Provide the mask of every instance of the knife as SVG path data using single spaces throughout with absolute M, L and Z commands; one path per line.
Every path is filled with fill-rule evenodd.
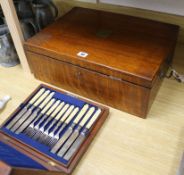
M 48 110 L 53 104 L 56 100 L 55 99 L 51 99 L 51 100 L 46 106 L 40 113 L 36 119 L 28 126 L 24 132 L 24 133 L 30 137 L 32 137 L 35 133 L 36 132 L 34 127 L 36 126 L 36 123 L 41 121 L 41 122 L 45 119 L 43 118 L 48 118 L 46 117 L 48 116 L 44 117 L 46 114 L 46 113 Z
M 81 129 L 90 118 L 94 112 L 95 111 L 95 107 L 91 107 L 87 113 L 85 115 L 82 120 L 74 131 L 69 138 L 61 148 L 58 152 L 57 154 L 59 157 L 63 157 L 63 156 L 70 147 L 72 144 L 76 139 L 79 135 Z
M 25 107 L 24 105 L 24 107 L 12 120 L 6 127 L 8 129 L 9 129 L 20 119 L 23 114 L 25 114 L 25 113 L 28 109 L 31 105 L 32 106 L 35 101 L 42 95 L 45 90 L 45 88 L 43 88 L 39 90 L 32 98 L 28 103 Z
M 50 96 L 46 96 L 48 97 L 39 105 L 40 106 L 35 109 L 37 110 L 34 110 L 34 111 L 29 118 L 25 121 L 24 122 L 16 131 L 15 133 L 18 134 L 24 130 L 35 118 L 37 116 L 38 118 L 41 114 L 41 112 L 38 116 L 38 114 L 46 105 L 51 99 L 54 95 L 56 93 L 54 92 L 53 92 L 48 95 Z
M 49 110 L 46 114 L 46 118 L 47 116 L 46 121 L 45 119 L 42 123 L 40 122 L 39 121 L 38 125 L 36 125 L 35 130 L 36 128 L 36 133 L 35 134 L 32 138 L 36 140 L 40 137 L 40 134 L 42 134 L 44 130 L 44 127 L 48 124 L 51 119 L 52 121 L 52 116 L 49 115 L 52 115 L 53 112 L 60 103 L 60 100 L 57 100 L 54 104 Z
M 58 150 L 68 138 L 71 134 L 73 131 L 73 129 L 78 123 L 86 112 L 88 110 L 89 106 L 88 104 L 85 104 L 81 110 L 78 114 L 75 119 L 71 125 L 62 136 L 58 141 L 53 147 L 51 150 L 51 152 L 55 154 Z
M 49 141 L 51 137 L 50 137 L 50 133 L 52 133 L 56 131 L 59 126 L 61 125 L 62 121 L 64 121 L 72 111 L 73 110 L 75 106 L 73 105 L 72 105 L 68 108 L 69 107 L 65 106 L 66 108 L 65 109 L 63 108 L 60 112 L 57 117 L 59 119 L 52 125 L 56 124 L 55 125 L 51 132 L 49 133 L 49 129 L 52 127 L 48 128 L 47 127 L 47 132 L 46 135 L 47 133 L 46 141 L 47 145 Z M 66 110 L 66 114 L 65 112 Z
M 64 159 L 68 161 L 69 159 L 70 161 L 71 157 L 73 157 L 76 152 L 83 142 L 87 136 L 87 135 L 89 132 L 92 126 L 98 118 L 99 117 L 101 113 L 101 109 L 98 109 L 92 117 L 85 127 L 81 132 L 79 136 L 75 141 L 73 144 L 64 156 Z
M 48 127 L 46 129 L 44 126 L 44 131 L 41 133 L 39 141 L 42 143 L 43 142 L 45 142 L 45 138 L 46 140 L 48 133 L 49 135 L 49 130 L 52 128 L 56 121 L 57 122 L 59 120 L 60 116 L 57 115 L 58 113 L 63 107 L 65 103 L 63 102 L 58 105 L 58 106 L 51 115 L 52 119 L 51 119 Z M 46 123 L 45 127 L 47 125 Z
M 53 131 L 49 134 L 50 138 L 49 142 L 48 140 L 48 145 L 51 146 L 55 144 L 59 138 L 60 134 L 62 131 L 70 122 L 75 116 L 78 112 L 80 110 L 78 109 L 80 108 L 76 107 L 69 116 L 64 122 L 65 123 L 61 122 L 59 123 L 58 126 L 55 127 Z M 55 134 L 55 132 L 59 127 L 62 123 L 62 125 L 61 127 Z
M 34 109 L 36 107 L 45 99 L 50 92 L 50 90 L 46 90 L 48 91 L 44 92 L 43 96 L 42 94 L 41 96 L 27 111 L 14 125 L 10 130 L 13 132 L 28 118 Z

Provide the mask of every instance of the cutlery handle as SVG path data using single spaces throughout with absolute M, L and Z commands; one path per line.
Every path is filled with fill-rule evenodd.
M 47 97 L 39 106 L 40 109 L 44 109 L 42 108 L 50 101 L 53 96 L 54 96 L 55 92 L 53 92 L 48 95 L 50 96 L 47 96 Z
M 50 90 L 46 90 L 48 91 L 44 92 L 43 96 L 42 94 L 40 98 L 39 96 L 39 99 L 32 105 L 37 106 L 45 99 L 45 98 L 50 92 Z
M 51 115 L 51 117 L 55 117 L 55 115 L 57 120 L 57 118 L 56 114 L 61 110 L 65 103 L 63 102 L 58 105 L 60 106 L 57 106 L 57 107 Z
M 60 119 L 60 118 L 66 111 L 70 105 L 68 104 L 66 104 L 59 113 L 56 117 L 57 120 Z
M 54 99 L 52 99 L 41 112 L 43 114 L 47 113 L 46 112 L 52 105 L 56 100 Z
M 88 123 L 87 122 L 86 128 L 89 130 L 93 124 L 97 119 L 100 115 L 101 113 L 101 109 L 98 109 L 92 117 Z
M 66 119 L 70 114 L 74 108 L 76 106 L 72 105 L 71 105 L 64 115 L 61 119 L 61 120 L 59 121 L 64 122 Z
M 65 123 L 68 124 L 73 118 L 75 116 L 79 110 L 78 106 L 77 109 L 76 107 L 67 119 L 66 119 Z
M 61 100 L 56 101 L 52 107 L 47 111 L 46 115 L 49 116 L 55 109 L 58 105 L 59 105 L 60 101 Z
M 79 125 L 82 127 L 84 126 L 87 121 L 91 116 L 94 112 L 95 111 L 95 107 L 91 107 L 87 113 L 83 118 Z
M 32 105 L 42 94 L 45 90 L 45 88 L 41 88 L 34 96 L 29 102 L 29 104 L 31 104 Z
M 75 119 L 74 122 L 76 124 L 79 122 L 82 117 L 86 112 L 88 110 L 89 106 L 88 104 L 84 105 L 83 107 Z

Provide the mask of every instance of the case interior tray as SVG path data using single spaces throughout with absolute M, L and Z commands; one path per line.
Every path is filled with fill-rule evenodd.
M 60 162 L 65 166 L 67 166 L 69 162 L 70 161 L 68 161 L 61 157 L 58 157 L 57 155 L 50 152 L 50 147 L 40 143 L 39 142 L 34 140 L 23 133 L 17 134 L 7 129 L 6 127 L 14 118 L 21 110 L 24 106 L 28 104 L 29 100 L 42 88 L 46 88 L 44 89 L 49 90 L 52 92 L 55 92 L 55 95 L 52 97 L 56 99 L 56 100 L 60 100 L 65 102 L 65 104 L 67 103 L 76 107 L 79 107 L 79 111 L 71 121 L 67 127 L 62 131 L 60 135 L 62 136 L 62 135 L 67 129 L 80 111 L 80 110 L 86 103 L 86 102 L 82 100 L 68 94 L 63 94 L 57 91 L 44 86 L 43 84 L 42 86 L 40 86 L 34 94 L 32 94 L 26 102 L 21 104 L 18 108 L 18 109 L 1 128 L 1 131 L 18 140 L 34 148 L 38 151 Z M 36 168 L 42 169 L 43 167 L 31 162 L 31 167 Z M 30 160 L 26 158 L 24 160 L 25 166 L 24 166 L 24 163 L 23 166 L 24 167 L 26 167 L 28 163 L 29 165 L 31 160 Z M 98 109 L 98 107 L 88 103 L 90 107 L 95 107 L 95 111 Z M 8 146 L 7 145 L 7 149 L 12 151 L 14 153 L 15 151 Z M 81 130 L 85 127 L 86 124 L 85 124 Z M 92 116 L 90 117 L 93 117 L 94 113 L 96 112 L 94 112 Z M 75 126 L 75 127 L 76 128 L 78 125 Z M 53 120 L 49 121 L 52 122 L 52 121 Z M 88 120 L 89 121 L 91 118 Z

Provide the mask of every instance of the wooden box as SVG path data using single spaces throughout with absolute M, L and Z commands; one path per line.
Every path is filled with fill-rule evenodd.
M 124 15 L 100 11 L 81 8 L 75 8 L 67 14 L 26 42 L 25 47 L 27 57 L 32 71 L 36 78 L 55 85 L 105 104 L 143 118 L 145 118 L 156 95 L 165 74 L 172 59 L 177 39 L 178 31 L 178 26 Z
M 44 175 L 59 175 L 70 174 L 74 169 L 84 153 L 107 118 L 109 112 L 108 108 L 102 106 L 83 99 L 68 93 L 50 87 L 42 84 L 14 111 L 7 121 L 3 123 L 0 129 L 0 175 L 22 175 L 26 174 L 29 175 L 33 174 Z M 44 126 L 44 132 L 51 126 L 48 133 L 51 133 L 56 126 L 55 134 L 64 126 L 62 131 L 60 133 L 60 137 L 61 139 L 75 122 L 72 133 L 69 136 L 60 148 L 54 153 L 51 151 L 53 147 L 39 140 L 45 137 L 41 134 L 39 139 L 33 139 L 36 134 L 32 135 L 28 134 L 29 127 L 33 123 L 34 129 L 41 119 L 43 123 L 39 125 L 39 129 L 36 131 L 40 131 L 41 127 Z M 65 159 L 65 155 L 70 151 L 77 140 L 93 118 L 94 122 L 85 134 L 85 138 L 73 153 L 69 159 Z M 64 156 L 58 156 L 59 150 L 64 147 L 64 146 L 78 127 L 81 126 L 79 130 L 80 135 L 77 136 L 65 153 Z M 76 118 L 80 115 L 80 113 L 86 104 L 88 107 L 79 120 L 75 123 Z M 35 102 L 30 102 L 40 90 L 43 94 L 39 96 Z M 83 120 L 92 108 L 94 109 L 91 115 L 86 118 L 85 123 L 82 124 Z M 29 122 L 21 132 L 18 132 L 18 130 L 29 120 Z M 94 116 L 99 109 L 98 117 L 94 120 Z M 20 126 L 14 131 L 13 129 L 17 123 Z M 20 114 L 26 107 L 26 112 Z M 32 110 L 26 118 L 25 117 L 30 110 Z M 37 114 L 31 119 L 31 118 L 34 113 Z M 55 106 L 55 109 L 48 113 Z M 72 114 L 76 109 L 78 110 L 72 115 Z M 46 114 L 46 119 L 42 120 Z M 68 124 L 64 125 L 64 124 L 68 120 Z M 70 121 L 67 119 L 72 116 Z M 39 103 L 36 102 L 42 98 Z M 62 124 L 60 123 L 64 117 Z M 47 125 L 43 124 L 47 121 Z M 44 98 L 41 97 L 47 94 Z M 68 116 L 66 119 L 66 113 Z

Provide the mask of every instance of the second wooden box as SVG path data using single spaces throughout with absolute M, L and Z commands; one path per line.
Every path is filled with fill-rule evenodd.
M 172 59 L 178 34 L 178 26 L 168 24 L 129 16 L 94 10 L 79 8 L 75 8 L 67 14 L 29 40 L 25 44 L 25 48 L 30 67 L 36 78 L 55 85 L 116 108 L 140 117 L 145 118 L 156 95 L 165 74 Z

